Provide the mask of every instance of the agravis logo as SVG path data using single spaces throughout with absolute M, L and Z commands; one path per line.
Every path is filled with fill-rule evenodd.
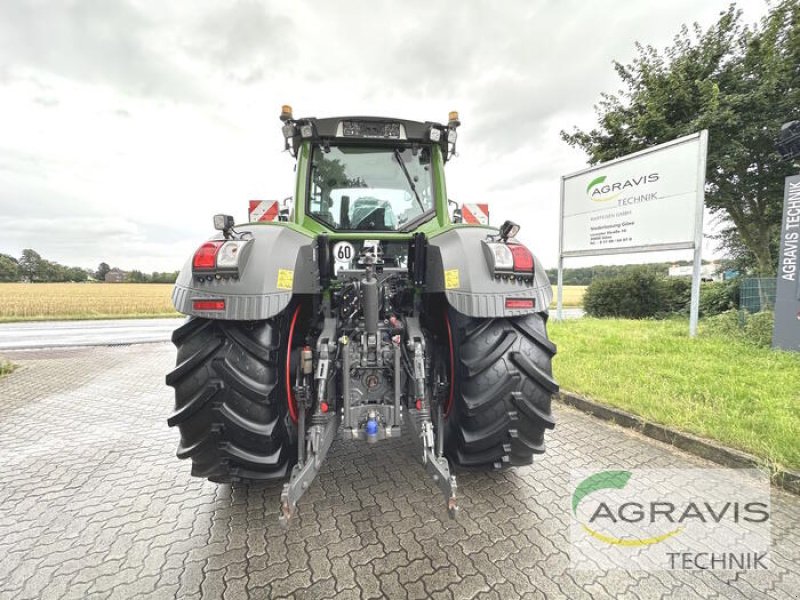
M 760 471 L 749 469 L 665 469 L 632 468 L 625 470 L 578 469 L 571 474 L 570 563 L 577 570 L 632 569 L 657 570 L 691 569 L 731 569 L 748 570 L 769 568 L 770 530 L 770 498 L 769 477 Z
M 768 506 L 761 502 L 713 502 L 692 500 L 676 503 L 665 499 L 645 503 L 631 500 L 618 502 L 607 500 L 599 502 L 586 523 L 581 522 L 582 529 L 591 536 L 608 544 L 622 546 L 648 546 L 662 542 L 682 532 L 686 523 L 720 523 L 724 521 L 736 524 L 742 521 L 752 523 L 765 523 L 769 518 Z M 602 471 L 586 478 L 577 485 L 572 496 L 572 509 L 574 516 L 578 519 L 578 507 L 590 494 L 602 490 L 624 490 L 633 475 L 630 471 Z M 659 533 L 645 537 L 623 537 L 602 533 L 599 529 L 625 530 L 631 527 L 641 528 L 646 530 L 661 529 Z M 621 493 L 622 499 L 635 498 L 635 494 Z
M 648 183 L 653 183 L 659 180 L 659 174 L 656 172 L 639 176 L 616 182 L 606 183 L 607 176 L 603 175 L 599 176 L 589 182 L 586 189 L 586 193 L 592 201 L 599 202 L 607 202 L 618 198 L 624 192 L 641 185 Z
M 631 471 L 603 471 L 585 479 L 577 486 L 572 496 L 572 509 L 576 519 L 578 506 L 584 498 L 593 492 L 604 489 L 624 489 L 631 477 Z M 665 540 L 679 533 L 684 529 L 680 526 L 660 535 L 643 538 L 620 538 L 600 533 L 585 523 L 581 523 L 583 530 L 594 538 L 612 545 L 629 546 L 645 546 L 655 544 Z M 602 501 L 589 520 L 592 523 L 599 518 L 610 515 L 613 521 L 617 522 L 607 503 Z

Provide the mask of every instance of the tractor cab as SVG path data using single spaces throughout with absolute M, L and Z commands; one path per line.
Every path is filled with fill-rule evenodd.
M 293 221 L 310 231 L 347 235 L 361 232 L 380 237 L 384 234 L 409 234 L 418 230 L 450 224 L 443 170 L 444 163 L 455 153 L 456 129 L 460 124 L 457 113 L 451 112 L 447 125 L 436 123 L 374 117 L 338 117 L 321 119 L 311 118 L 294 119 L 290 107 L 284 105 L 281 116 L 285 146 L 298 160 L 298 176 Z

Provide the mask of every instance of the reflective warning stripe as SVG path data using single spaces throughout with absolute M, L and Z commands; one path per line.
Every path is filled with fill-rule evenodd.
M 463 204 L 462 209 L 462 217 L 464 223 L 470 224 L 489 225 L 489 204 L 481 203 L 479 204 Z
M 278 218 L 279 210 L 279 201 L 249 200 L 249 222 L 256 222 L 273 221 Z

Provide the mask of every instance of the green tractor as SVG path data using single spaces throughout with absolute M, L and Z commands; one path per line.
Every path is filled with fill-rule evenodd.
M 167 422 L 181 431 L 177 457 L 192 460 L 192 474 L 216 482 L 286 480 L 281 497 L 281 520 L 289 522 L 298 500 L 314 480 L 336 436 L 372 443 L 409 434 L 417 441 L 423 463 L 444 494 L 451 517 L 458 511 L 455 470 L 493 471 L 531 464 L 533 455 L 545 452 L 544 431 L 554 427 L 550 397 L 559 389 L 552 376 L 551 361 L 556 349 L 547 337 L 546 323 L 552 291 L 544 269 L 529 250 L 514 238 L 520 227 L 508 220 L 499 228 L 463 223 L 459 209 L 450 212 L 443 165 L 454 155 L 459 115 L 451 113 L 447 124 L 372 117 L 294 118 L 286 105 L 281 114 L 286 148 L 295 157 L 297 178 L 293 204 L 281 211 L 278 220 L 238 225 L 227 214 L 213 217 L 218 234 L 200 246 L 181 271 L 172 294 L 176 310 L 190 317 L 173 335 L 178 365 L 166 378 L 175 391 L 175 410 Z

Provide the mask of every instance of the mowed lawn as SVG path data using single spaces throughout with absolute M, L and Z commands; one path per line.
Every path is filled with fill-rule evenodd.
M 87 283 L 0 283 L 0 322 L 34 320 L 84 319 L 180 316 L 173 309 L 170 299 L 172 284 Z
M 689 339 L 687 321 L 643 321 L 585 318 L 577 320 L 549 323 L 550 335 L 559 348 L 554 363 L 554 372 L 562 388 L 639 415 L 648 420 L 719 441 L 726 445 L 755 454 L 769 464 L 800 469 L 800 354 L 777 351 L 727 339 L 704 337 Z

